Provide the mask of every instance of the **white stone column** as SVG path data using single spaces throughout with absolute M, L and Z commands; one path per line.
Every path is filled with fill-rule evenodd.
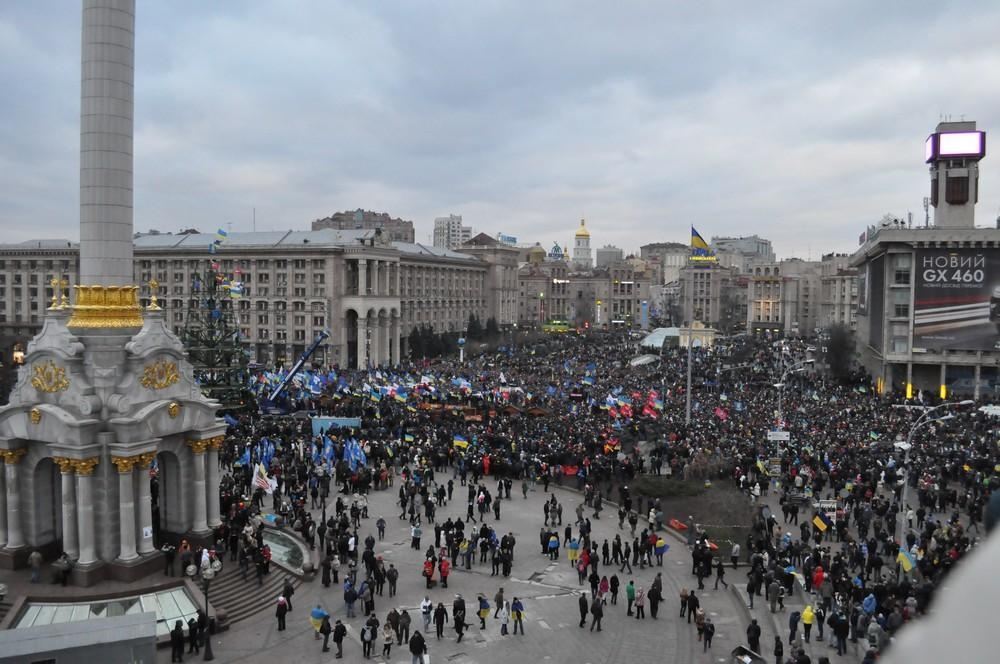
M 80 152 L 80 208 L 79 283 L 86 285 L 120 286 L 133 284 L 133 156 L 134 24 L 135 0 L 85 0 L 83 4 L 82 27 L 82 66 Z
M 358 259 L 358 296 L 365 296 L 368 294 L 367 285 L 367 259 Z
M 0 471 L 0 549 L 4 548 L 7 543 L 7 518 L 5 469 Z M 4 460 L 4 456 L 0 454 L 0 460 Z
M 146 555 L 154 552 L 152 520 L 152 511 L 149 469 L 152 461 L 155 457 L 155 451 L 141 455 L 135 467 L 138 474 L 138 516 L 139 530 L 137 534 L 138 540 L 138 555 Z
M 372 286 L 372 294 L 375 296 L 382 296 L 382 275 L 383 261 L 375 260 L 377 261 L 373 261 Z
M 367 363 L 366 349 L 367 337 L 367 318 L 359 315 L 357 322 L 357 352 L 356 369 L 361 370 L 365 368 Z
M 374 366 L 380 365 L 380 319 L 376 313 L 375 318 L 371 321 L 369 326 L 371 338 L 369 353 L 369 361 Z
M 400 319 L 398 314 L 392 316 L 390 329 L 391 363 L 392 366 L 398 366 L 400 363 Z
M 77 517 L 78 524 L 79 554 L 78 564 L 83 565 L 96 562 L 94 509 L 93 502 L 93 471 L 98 462 L 98 457 L 75 461 L 73 463 L 77 478 Z
M 55 458 L 54 460 L 59 467 L 61 475 L 62 511 L 62 530 L 63 534 L 62 549 L 70 558 L 75 560 L 79 558 L 79 546 L 77 532 L 77 504 L 73 460 L 66 458 Z
M 139 557 L 136 548 L 135 515 L 135 503 L 133 479 L 133 468 L 136 461 L 134 457 L 112 457 L 112 463 L 117 467 L 119 479 L 119 519 L 120 551 L 118 559 L 124 561 L 131 561 Z
M 221 524 L 219 509 L 219 449 L 224 441 L 223 435 L 210 439 L 210 441 L 206 456 L 207 460 L 207 485 L 206 489 L 207 509 L 207 518 L 208 526 L 213 529 Z
M 207 516 L 205 451 L 208 445 L 208 440 L 199 440 L 197 441 L 189 441 L 188 444 L 192 451 L 193 471 L 193 481 L 192 491 L 194 498 L 194 515 L 191 530 L 196 533 L 204 533 L 208 531 Z
M 14 450 L 4 450 L 2 454 L 5 462 L 6 492 L 7 540 L 6 545 L 7 549 L 15 549 L 25 546 L 22 529 L 19 484 L 18 480 L 19 474 L 19 464 L 26 452 L 24 448 Z

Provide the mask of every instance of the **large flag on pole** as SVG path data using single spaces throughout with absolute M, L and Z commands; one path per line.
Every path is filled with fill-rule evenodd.
M 257 466 L 253 483 L 255 487 L 261 488 L 269 495 L 273 492 L 276 487 L 276 481 L 267 477 L 267 473 L 262 463 L 258 463 Z

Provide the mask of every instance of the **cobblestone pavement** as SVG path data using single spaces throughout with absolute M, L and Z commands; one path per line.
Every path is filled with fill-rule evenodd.
M 449 580 L 449 588 L 426 591 L 420 568 L 429 539 L 425 536 L 421 551 L 411 549 L 408 523 L 398 519 L 395 491 L 375 492 L 370 498 L 369 519 L 362 522 L 361 539 L 375 531 L 374 522 L 380 514 L 388 521 L 385 540 L 377 544 L 376 552 L 401 570 L 397 598 L 375 597 L 376 614 L 381 622 L 392 606 L 408 608 L 416 629 L 423 627 L 418 607 L 426 592 L 434 602 L 443 601 L 450 614 L 455 592 L 466 598 L 472 625 L 460 644 L 449 622 L 442 641 L 435 640 L 432 627 L 428 642 L 431 662 L 466 664 L 501 662 L 562 662 L 599 663 L 663 661 L 693 663 L 728 662 L 731 649 L 742 642 L 747 622 L 736 594 L 723 589 L 712 591 L 713 577 L 702 596 L 702 606 L 717 627 L 711 651 L 705 653 L 693 625 L 678 619 L 679 589 L 693 585 L 687 547 L 672 538 L 662 567 L 634 569 L 634 575 L 619 573 L 622 584 L 618 605 L 606 607 L 601 633 L 579 628 L 578 595 L 583 590 L 562 549 L 558 562 L 541 555 L 538 534 L 543 521 L 542 503 L 548 496 L 539 485 L 525 500 L 518 494 L 502 504 L 498 533 L 513 532 L 517 540 L 512 577 L 490 577 L 490 564 L 474 565 L 470 572 L 456 568 Z M 213 638 L 214 653 L 218 662 L 334 662 L 334 645 L 329 653 L 321 653 L 321 641 L 315 641 L 307 615 L 317 603 L 349 625 L 343 661 L 363 661 L 358 633 L 365 618 L 346 619 L 341 589 L 333 585 L 326 590 L 317 579 L 302 586 L 293 597 L 294 611 L 287 616 L 288 630 L 278 633 L 273 611 L 266 611 Z M 525 603 L 525 636 L 501 636 L 499 620 L 487 619 L 487 628 L 480 631 L 473 615 L 476 594 L 482 592 L 491 600 L 501 585 L 508 599 L 517 596 Z M 633 577 L 637 586 L 648 588 L 658 570 L 663 572 L 663 596 L 658 619 L 640 620 L 625 615 L 624 585 Z M 606 508 L 603 519 L 593 520 L 595 541 L 611 540 L 618 531 L 614 510 Z M 381 657 L 381 637 L 376 643 L 374 662 L 411 662 L 407 647 L 394 645 L 389 658 Z M 576 491 L 553 489 L 569 519 L 582 498 Z M 438 510 L 439 520 L 464 516 L 465 503 L 456 500 Z M 157 662 L 169 662 L 169 650 L 160 650 Z M 600 573 L 610 575 L 613 568 L 601 566 Z M 246 592 L 254 592 L 256 587 L 248 583 Z M 425 533 L 433 533 L 432 526 L 424 525 Z

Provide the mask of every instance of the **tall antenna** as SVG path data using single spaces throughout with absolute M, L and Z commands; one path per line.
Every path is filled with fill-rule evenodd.
M 255 207 L 253 207 L 252 210 L 252 228 L 253 232 L 256 232 L 256 214 Z

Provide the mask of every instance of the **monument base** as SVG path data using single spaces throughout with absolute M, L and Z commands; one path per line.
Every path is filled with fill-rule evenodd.
M 0 569 L 12 570 L 27 567 L 27 559 L 32 549 L 26 546 L 23 546 L 15 549 L 4 548 L 0 550 Z
M 141 556 L 129 561 L 116 560 L 107 565 L 107 578 L 112 580 L 130 583 L 157 572 L 162 572 L 164 566 L 163 555 L 158 550 Z
M 96 561 L 83 565 L 75 565 L 72 569 L 70 578 L 73 584 L 82 587 L 90 587 L 106 579 L 107 572 L 105 563 L 101 561 Z

